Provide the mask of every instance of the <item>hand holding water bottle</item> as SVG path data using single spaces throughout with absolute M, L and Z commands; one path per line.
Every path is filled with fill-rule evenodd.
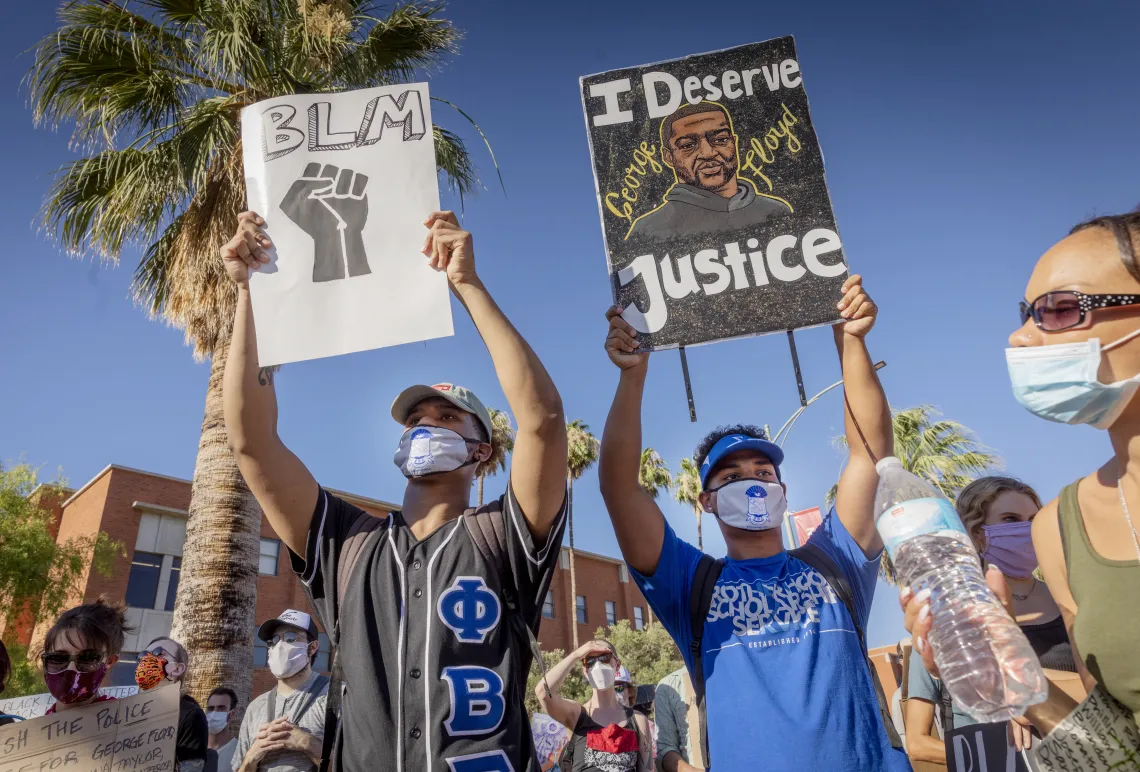
M 903 469 L 898 458 L 885 458 L 877 464 L 880 480 L 875 502 L 876 524 L 902 584 L 915 594 L 904 603 L 908 613 L 908 629 L 914 628 L 916 647 L 932 675 L 940 677 L 958 705 L 981 722 L 1003 721 L 1022 715 L 1027 707 L 1046 700 L 1049 685 L 1030 644 L 983 577 L 980 560 L 951 503 L 933 486 Z

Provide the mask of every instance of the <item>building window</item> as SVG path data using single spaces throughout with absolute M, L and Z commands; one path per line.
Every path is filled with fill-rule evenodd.
M 146 609 L 154 609 L 161 572 L 162 556 L 157 554 L 135 551 L 129 575 L 125 599 L 128 606 Z
M 330 642 L 328 637 L 324 632 L 318 633 L 319 643 L 319 648 L 314 665 L 314 669 L 319 672 L 330 672 Z
M 576 602 L 577 622 L 580 624 L 587 624 L 587 615 L 586 600 L 584 596 L 578 595 L 576 597 Z
M 256 633 L 257 628 L 255 626 L 254 631 L 253 664 L 257 668 L 262 668 L 267 667 L 268 645 L 258 637 Z
M 642 607 L 638 606 L 634 606 L 633 610 L 634 614 L 634 627 L 636 630 L 640 630 L 644 629 L 644 620 Z
M 124 651 L 120 653 L 120 659 L 113 667 L 110 674 L 109 682 L 105 682 L 105 686 L 129 686 L 135 684 L 135 670 L 137 666 L 138 653 L 133 652 Z
M 553 593 L 548 590 L 545 597 L 542 610 L 542 617 L 551 619 L 555 618 L 555 609 Z
M 261 538 L 260 543 L 259 568 L 259 574 L 264 575 L 277 575 L 277 570 L 280 548 L 280 541 L 276 539 Z
M 611 626 L 616 624 L 616 607 L 614 602 L 610 601 L 605 601 L 606 619 L 607 625 Z
M 180 575 L 182 558 L 175 556 L 172 560 L 171 570 L 169 576 L 169 581 L 164 610 L 173 612 L 175 604 Z

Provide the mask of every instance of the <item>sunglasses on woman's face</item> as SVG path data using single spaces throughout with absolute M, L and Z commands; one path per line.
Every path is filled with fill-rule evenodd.
M 615 692 L 620 695 L 626 694 L 624 693 L 632 688 L 627 684 L 616 684 L 613 688 Z
M 43 654 L 41 658 L 45 673 L 56 674 L 63 672 L 74 661 L 76 671 L 85 673 L 97 670 L 104 662 L 105 657 L 102 652 L 95 650 L 84 650 L 76 654 L 70 654 L 63 652 L 48 652 Z
M 1042 295 L 1029 303 L 1023 301 L 1019 302 L 1021 323 L 1025 324 L 1031 317 L 1040 330 L 1051 332 L 1074 328 L 1083 324 L 1089 310 L 1140 305 L 1140 295 L 1132 294 L 1087 294 L 1075 291 L 1054 291 Z
M 587 657 L 584 661 L 584 664 L 587 669 L 592 667 L 596 663 L 600 662 L 603 664 L 612 664 L 612 655 L 607 653 L 607 654 L 596 655 Z

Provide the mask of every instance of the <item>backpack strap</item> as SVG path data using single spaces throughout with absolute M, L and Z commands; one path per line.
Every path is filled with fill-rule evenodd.
M 339 722 L 341 709 L 341 702 L 344 692 L 344 674 L 339 651 L 340 617 L 341 607 L 348 585 L 348 581 L 364 551 L 364 545 L 371 540 L 383 538 L 393 515 L 387 517 L 359 516 L 344 540 L 337 569 L 338 582 L 335 591 L 336 622 L 331 631 L 330 639 L 331 649 L 331 662 L 326 701 L 325 731 L 323 738 L 319 772 L 329 772 L 333 767 L 332 759 L 340 732 Z
M 809 541 L 800 547 L 789 551 L 789 556 L 797 558 L 820 573 L 847 609 L 855 629 L 859 643 L 869 670 L 877 700 L 882 724 L 893 749 L 903 749 L 903 743 L 894 725 L 888 701 L 876 668 L 868 653 L 864 632 L 856 614 L 852 589 L 845 576 L 831 557 L 819 546 Z
M 314 704 L 320 695 L 323 688 L 330 683 L 330 678 L 322 675 L 318 675 L 311 688 L 306 694 L 296 715 L 295 724 L 299 724 L 302 718 Z
M 707 725 L 707 715 L 705 701 L 705 683 L 702 656 L 702 641 L 705 621 L 708 615 L 715 586 L 724 566 L 724 559 L 715 559 L 706 554 L 702 554 L 697 566 L 692 583 L 689 602 L 691 636 L 690 649 L 691 670 L 690 674 L 699 718 L 702 757 L 707 767 L 711 765 L 709 751 Z
M 953 706 L 951 694 L 940 679 L 936 679 L 936 683 L 938 687 L 938 696 L 941 709 L 941 722 L 943 738 L 944 743 L 948 741 L 950 731 L 953 729 Z
M 507 541 L 505 520 L 506 514 L 498 503 L 493 503 L 474 511 L 468 511 L 462 519 L 470 537 L 485 561 L 498 576 L 505 606 L 511 612 L 507 620 L 517 620 L 514 626 L 524 628 L 517 633 L 528 642 L 531 656 L 539 665 L 544 685 L 549 696 L 551 692 L 546 676 L 546 669 L 541 653 L 541 649 L 535 633 L 540 619 L 524 619 L 518 593 L 510 567 L 510 559 L 506 545 Z M 523 655 L 516 660 L 516 683 L 526 684 L 531 664 Z

